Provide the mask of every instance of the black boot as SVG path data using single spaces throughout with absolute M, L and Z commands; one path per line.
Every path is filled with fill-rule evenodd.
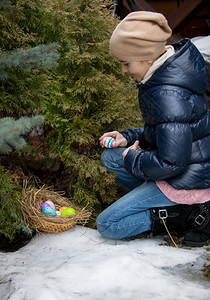
M 172 231 L 178 232 L 182 231 L 181 232 L 192 229 L 194 228 L 195 220 L 198 215 L 199 215 L 200 211 L 200 209 L 198 205 L 173 205 L 175 206 L 162 207 L 154 208 L 150 209 L 151 216 L 152 220 L 152 227 L 151 231 L 154 233 L 165 233 L 166 231 L 163 221 L 164 220 L 167 227 L 170 232 L 174 232 Z
M 196 217 L 194 225 L 195 228 L 193 232 L 190 232 L 185 235 L 183 241 L 187 246 L 196 247 L 201 247 L 205 245 L 210 245 L 210 201 L 206 202 L 206 203 L 198 205 L 200 209 L 200 214 Z

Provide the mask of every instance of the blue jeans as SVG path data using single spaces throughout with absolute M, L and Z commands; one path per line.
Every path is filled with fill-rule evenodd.
M 108 172 L 113 172 L 117 173 L 116 180 L 129 191 L 128 193 L 111 205 L 100 214 L 97 219 L 97 228 L 100 234 L 109 239 L 120 239 L 136 235 L 143 232 L 151 230 L 152 221 L 149 209 L 155 207 L 172 206 L 177 204 L 171 201 L 164 195 L 153 181 L 146 181 L 144 182 L 139 180 L 134 177 L 125 169 L 122 154 L 125 148 L 118 148 L 106 149 L 102 154 L 102 163 L 108 170 Z

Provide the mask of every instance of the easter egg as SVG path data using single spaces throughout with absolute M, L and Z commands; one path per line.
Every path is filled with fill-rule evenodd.
M 115 142 L 114 138 L 110 137 L 106 137 L 102 139 L 102 144 L 107 148 L 112 148 L 113 147 L 113 143 Z
M 61 212 L 68 207 L 62 207 L 59 209 L 60 211 Z
M 41 206 L 41 210 L 43 210 L 44 207 L 49 206 L 51 206 L 45 202 L 45 204 L 44 202 Z
M 55 210 L 54 208 L 53 210 L 53 208 L 49 206 L 45 206 L 42 210 L 42 213 L 49 216 L 56 216 L 57 214 Z
M 45 202 L 47 204 L 54 209 L 55 209 L 55 206 L 53 202 L 49 200 Z
M 61 216 L 65 216 L 74 215 L 75 214 L 75 210 L 72 208 L 65 208 L 63 211 L 62 209 Z

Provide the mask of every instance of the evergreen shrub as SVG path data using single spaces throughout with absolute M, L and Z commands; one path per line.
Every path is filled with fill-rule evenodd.
M 35 127 L 43 123 L 44 116 L 30 116 L 37 113 L 42 95 L 44 95 L 44 83 L 47 79 L 49 70 L 56 65 L 58 57 L 58 43 L 52 43 L 59 34 L 59 28 L 52 25 L 56 18 L 49 8 L 50 1 L 28 1 L 24 0 L 16 1 L 5 0 L 0 2 L 0 78 L 1 82 L 0 89 L 0 153 L 10 153 L 14 148 L 19 149 L 23 147 L 26 143 L 22 135 L 30 131 Z M 6 169 L 0 166 L 1 170 L 0 175 L 1 184 L 0 185 L 1 192 L 0 199 L 0 218 L 1 222 L 0 227 L 0 249 L 8 250 L 11 249 L 18 249 L 20 245 L 23 245 L 23 241 L 28 240 L 32 231 L 29 226 L 24 220 L 19 202 L 21 195 L 21 186 L 13 182 L 11 177 Z M 1 163 L 7 165 L 7 167 L 12 167 L 13 163 L 10 155 L 1 155 Z
M 24 220 L 22 213 L 21 206 L 19 201 L 21 197 L 21 187 L 16 184 L 13 177 L 4 167 L 0 166 L 0 221 L 1 219 L 0 226 L 0 236 L 3 235 L 10 240 L 13 240 L 16 235 L 22 233 L 29 236 L 32 235 L 32 230 Z M 0 249 L 2 246 L 0 241 L 0 243 Z
M 108 174 L 100 161 L 101 150 L 98 139 L 104 132 L 132 127 L 141 126 L 141 118 L 138 111 L 137 94 L 134 81 L 127 76 L 122 74 L 120 64 L 109 54 L 109 39 L 119 20 L 112 15 L 111 7 L 114 2 L 109 0 L 73 0 L 69 1 L 61 0 L 30 0 L 8 1 L 4 0 L 4 5 L 0 6 L 0 58 L 8 58 L 11 54 L 16 56 L 17 64 L 15 68 L 10 66 L 4 70 L 9 77 L 1 79 L 0 99 L 0 118 L 11 116 L 17 118 L 24 115 L 31 116 L 35 112 L 43 114 L 47 124 L 44 134 L 45 144 L 49 153 L 45 157 L 46 161 L 51 155 L 62 162 L 63 169 L 68 178 L 65 190 L 75 203 L 93 210 L 94 220 L 90 226 L 94 226 L 95 218 L 98 213 L 108 205 L 119 198 L 122 192 L 115 181 L 115 174 Z M 38 66 L 38 56 L 32 58 L 33 63 L 29 70 L 26 66 L 18 64 L 21 59 L 19 49 L 28 50 L 49 45 L 55 42 L 57 54 L 51 69 Z
M 115 175 L 107 175 L 106 170 L 101 166 L 100 157 L 102 150 L 99 145 L 98 138 L 105 132 L 113 130 L 121 130 L 128 127 L 139 126 L 141 121 L 137 107 L 137 91 L 134 87 L 134 82 L 122 74 L 120 64 L 109 54 L 109 39 L 119 20 L 112 16 L 109 7 L 111 1 L 77 0 L 72 0 L 65 9 L 63 25 L 65 29 L 58 69 L 52 71 L 55 75 L 47 90 L 47 96 L 43 102 L 42 108 L 48 122 L 54 130 L 50 134 L 48 138 L 51 147 L 64 163 L 70 174 L 69 192 L 76 203 L 89 206 L 94 212 L 100 213 L 104 203 L 110 203 L 117 200 L 119 191 L 114 179 Z

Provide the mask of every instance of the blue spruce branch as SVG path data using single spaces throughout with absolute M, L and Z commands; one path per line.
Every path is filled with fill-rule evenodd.
M 57 65 L 57 61 L 59 58 L 58 47 L 58 43 L 52 43 L 47 45 L 39 45 L 33 48 L 25 50 L 21 48 L 8 52 L 4 52 L 0 60 L 0 79 L 3 80 L 8 78 L 8 74 L 6 70 L 9 68 L 21 68 L 25 70 L 29 70 L 33 68 L 38 68 L 51 69 Z
M 23 135 L 29 132 L 36 127 L 39 126 L 44 123 L 45 119 L 43 115 L 36 115 L 38 116 L 30 117 L 22 117 L 18 120 L 14 120 L 13 118 L 8 117 L 0 119 L 0 153 L 5 154 L 7 154 L 13 150 L 12 148 L 19 149 L 23 148 L 26 144 L 26 142 L 23 137 L 20 136 Z
M 2 8 L 7 7 L 10 3 L 10 1 L 8 0 L 0 0 L 0 8 Z

